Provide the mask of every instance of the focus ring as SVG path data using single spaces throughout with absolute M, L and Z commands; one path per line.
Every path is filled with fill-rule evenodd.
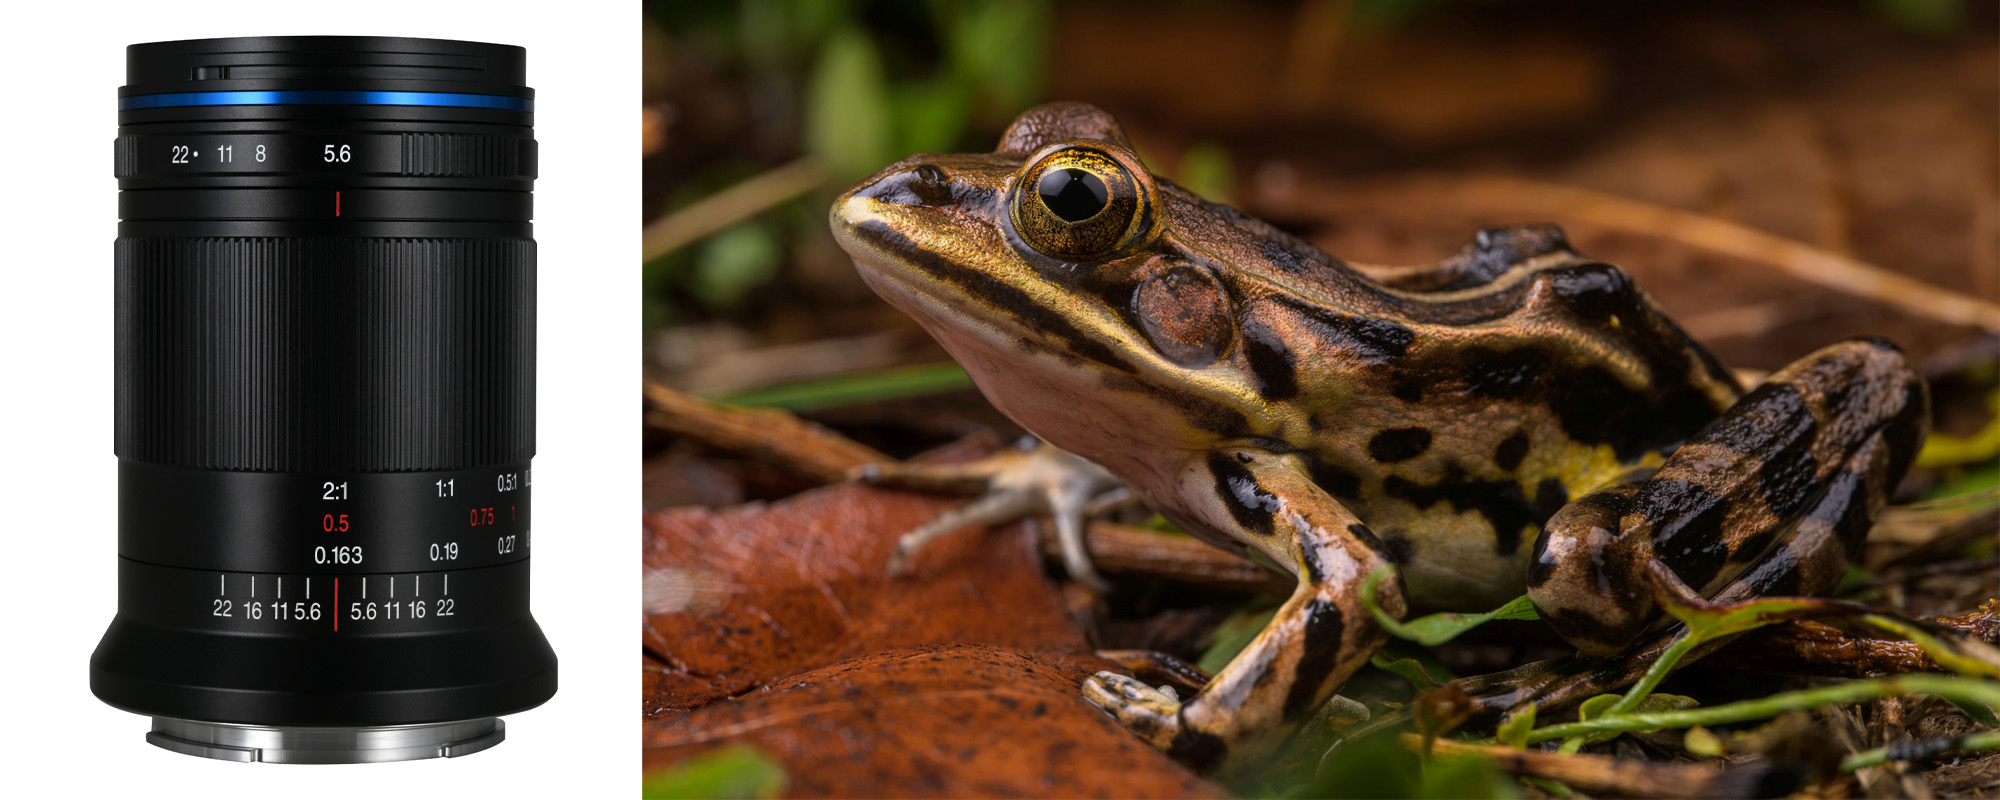
M 121 237 L 116 244 L 116 453 L 124 459 L 206 469 L 262 471 L 383 471 L 436 470 L 528 461 L 534 451 L 534 244 L 522 239 L 198 238 Z

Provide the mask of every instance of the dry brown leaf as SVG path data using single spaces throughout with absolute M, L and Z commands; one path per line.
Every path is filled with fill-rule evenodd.
M 898 536 L 950 506 L 956 500 L 840 484 L 778 502 L 718 510 L 685 508 L 649 516 L 645 528 L 646 593 L 644 687 L 648 768 L 663 766 L 725 744 L 750 742 L 786 765 L 793 796 L 888 796 L 924 794 L 1178 796 L 1214 794 L 1214 789 L 1135 738 L 1082 698 L 1077 687 L 1091 672 L 1118 667 L 1091 655 L 1091 644 L 1062 610 L 1056 590 L 1044 575 L 1038 538 L 1027 525 L 967 531 L 936 541 L 919 554 L 912 577 L 890 580 L 884 570 Z

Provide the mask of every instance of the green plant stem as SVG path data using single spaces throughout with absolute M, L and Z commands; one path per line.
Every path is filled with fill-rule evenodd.
M 1667 676 L 1678 662 L 1689 652 L 1707 639 L 1690 629 L 1673 642 L 1660 656 L 1642 677 L 1620 700 L 1604 712 L 1604 717 L 1621 715 L 1638 706 Z
M 1864 768 L 1878 765 L 1892 760 L 1889 756 L 1889 748 L 1884 747 L 1851 754 L 1842 760 L 1840 767 L 1842 771 L 1849 772 Z M 1973 751 L 2000 748 L 2000 731 L 1987 731 L 1965 736 L 1958 740 L 1948 751 Z
M 2000 683 L 1933 675 L 1912 674 L 1888 678 L 1862 680 L 1787 693 L 1725 705 L 1668 712 L 1640 713 L 1601 717 L 1593 720 L 1547 726 L 1530 732 L 1526 741 L 1533 743 L 1602 732 L 1625 732 L 1718 725 L 1770 717 L 1787 710 L 1846 704 L 1914 693 L 1930 694 L 1952 700 L 1981 703 L 1990 706 L 2000 705 Z

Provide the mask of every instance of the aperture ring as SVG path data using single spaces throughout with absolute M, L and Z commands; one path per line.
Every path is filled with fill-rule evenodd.
M 197 186 L 205 178 L 254 176 L 296 178 L 423 177 L 509 179 L 523 182 L 506 188 L 528 191 L 537 172 L 536 140 L 525 136 L 415 132 L 393 133 L 358 133 L 351 131 L 286 131 L 204 134 L 139 134 L 119 136 L 114 145 L 114 176 L 120 179 L 142 179 L 152 184 L 166 182 L 175 186 Z M 121 188 L 132 189 L 146 186 L 126 184 Z

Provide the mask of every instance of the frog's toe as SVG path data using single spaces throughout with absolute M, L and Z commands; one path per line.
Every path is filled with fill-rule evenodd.
M 977 495 L 974 500 L 943 514 L 901 537 L 888 567 L 892 577 L 908 574 L 914 555 L 932 541 L 958 530 L 1009 523 L 1044 512 L 1055 518 L 1064 565 L 1069 575 L 1094 591 L 1108 591 L 1109 585 L 1091 563 L 1083 542 L 1087 517 L 1129 496 L 1115 478 L 1100 467 L 1084 459 L 1031 439 L 1019 447 L 1003 450 L 976 461 L 950 464 L 872 464 L 849 473 L 852 477 L 870 484 Z
M 1137 679 L 1102 670 L 1083 682 L 1082 691 L 1087 700 L 1107 712 L 1136 735 L 1163 750 L 1167 750 L 1181 731 L 1180 711 L 1182 704 L 1171 687 L 1155 688 Z
M 909 573 L 912 557 L 929 542 L 955 531 L 968 528 L 1015 521 L 1038 510 L 1038 496 L 1022 492 L 996 491 L 943 513 L 901 537 L 889 565 L 889 574 L 895 578 Z

